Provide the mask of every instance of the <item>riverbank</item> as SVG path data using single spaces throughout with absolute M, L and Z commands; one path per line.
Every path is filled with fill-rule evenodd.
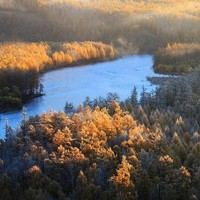
M 168 44 L 165 48 L 161 48 L 155 53 L 154 58 L 154 68 L 155 72 L 165 74 L 178 75 L 186 73 L 189 73 L 193 71 L 200 66 L 200 43 L 174 43 L 172 44 Z
M 103 58 L 101 59 L 95 60 L 95 59 L 84 61 L 78 61 L 80 62 L 65 65 L 65 64 L 55 67 L 49 68 L 46 70 L 40 72 L 40 77 L 44 75 L 45 73 L 53 71 L 58 69 L 74 67 L 82 66 L 83 67 L 87 65 L 101 63 L 111 61 L 115 59 Z M 4 113 L 17 110 L 21 110 L 24 104 L 34 99 L 45 95 L 45 93 L 39 93 L 41 94 L 37 94 L 26 96 L 25 95 L 22 99 L 18 98 L 15 98 L 18 102 L 17 106 L 13 107 L 15 108 L 5 108 L 8 106 L 4 106 L 4 108 L 0 109 L 0 114 L 3 113 Z M 117 58 L 116 56 L 115 60 Z M 0 102 L 1 104 L 1 100 Z
M 2 43 L 0 46 L 0 96 L 0 113 L 21 108 L 26 101 L 37 97 L 43 95 L 43 87 L 40 80 L 40 76 L 46 72 L 49 71 L 66 67 L 71 67 L 91 64 L 99 62 L 103 62 L 115 59 L 117 55 L 116 51 L 113 46 L 101 43 L 102 42 L 93 42 L 89 41 L 88 42 L 60 43 L 56 42 L 46 43 L 42 42 L 38 43 Z
M 136 55 L 134 56 L 128 56 L 107 62 L 104 62 L 82 66 L 74 67 L 69 67 L 47 72 L 41 76 L 41 82 L 44 87 L 44 91 L 45 95 L 41 97 L 33 99 L 25 103 L 23 106 L 27 108 L 27 117 L 32 116 L 53 110 L 59 111 L 64 109 L 67 101 L 72 102 L 74 107 L 78 107 L 85 99 L 88 95 L 92 99 L 98 98 L 100 96 L 104 98 L 110 92 L 119 94 L 120 100 L 124 100 L 130 95 L 133 88 L 137 86 L 138 94 L 142 92 L 143 85 L 149 92 L 155 89 L 155 86 L 146 80 L 146 76 L 156 76 L 151 67 L 153 64 L 153 57 L 149 55 Z M 4 134 L 5 120 L 8 118 L 9 124 L 12 128 L 16 128 L 19 124 L 22 118 L 22 110 L 1 114 L 0 113 L 2 120 L 0 125 L 0 129 Z
M 44 70 L 40 72 L 40 74 L 41 76 L 48 72 L 49 72 L 60 69 L 73 67 L 77 67 L 81 66 L 83 67 L 87 65 L 95 64 L 100 63 L 112 61 L 123 57 L 123 55 L 119 55 L 119 53 L 116 57 L 112 58 L 107 57 L 105 58 L 94 59 L 79 61 L 75 63 L 67 64 L 61 64 L 57 66 L 53 66 L 50 68 Z
M 48 68 L 48 70 L 42 71 L 39 73 L 40 75 L 41 78 L 45 73 L 60 69 L 73 67 L 77 67 L 81 66 L 83 67 L 92 64 L 94 64 L 106 62 L 113 61 L 114 59 L 104 58 L 102 59 L 95 60 L 81 61 L 76 63 L 65 65 L 60 65 L 59 67 L 53 68 Z M 41 97 L 45 95 L 45 93 L 39 93 L 41 94 L 37 94 L 26 96 L 25 95 L 22 99 L 16 98 L 14 99 L 17 99 L 18 103 L 14 108 L 9 107 L 5 106 L 4 107 L 3 109 L 0 109 L 0 114 L 13 111 L 21 110 L 24 104 L 27 103 L 32 100 L 36 98 Z M 116 57 L 115 59 L 116 59 L 120 57 Z M 1 100 L 0 103 L 1 105 Z
M 46 94 L 34 94 L 36 95 L 32 95 L 24 97 L 22 100 L 18 98 L 6 97 L 4 98 L 11 98 L 9 99 L 13 101 L 14 100 L 15 100 L 15 104 L 16 106 L 12 108 L 12 107 L 3 106 L 5 107 L 0 109 L 0 114 L 1 114 L 13 111 L 18 111 L 22 109 L 24 104 L 27 103 L 32 100 L 36 98 L 44 96 Z M 2 103 L 2 97 L 0 97 L 0 103 Z M 9 102 L 8 100 L 7 103 Z
M 164 77 L 151 77 L 147 76 L 147 80 L 152 84 L 160 86 L 160 85 L 164 85 L 167 83 L 165 82 L 171 81 L 175 79 L 175 77 L 170 76 L 166 77 L 162 76 Z

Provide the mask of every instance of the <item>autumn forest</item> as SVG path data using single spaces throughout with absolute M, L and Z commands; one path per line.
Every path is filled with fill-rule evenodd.
M 199 85 L 200 75 L 200 2 L 196 0 L 113 0 L 106 1 L 100 0 L 0 0 L 0 120 L 5 124 L 4 129 L 0 131 L 0 200 L 196 200 L 200 199 L 200 89 Z M 89 96 L 78 106 L 74 106 L 72 101 L 65 99 L 66 103 L 62 110 L 50 110 L 33 116 L 29 116 L 24 106 L 28 102 L 41 98 L 46 95 L 42 80 L 42 76 L 48 72 L 53 72 L 59 69 L 79 67 L 83 68 L 87 65 L 106 62 L 111 63 L 115 60 L 128 55 L 152 55 L 153 59 L 152 71 L 160 76 L 152 77 L 147 74 L 146 80 L 153 86 L 155 90 L 148 90 L 144 87 L 140 90 L 135 86 L 125 100 L 116 93 L 109 92 L 106 97 L 99 96 L 93 99 Z M 22 118 L 17 127 L 10 126 L 8 119 L 4 119 L 1 115 L 20 111 Z M 136 79 L 137 74 L 133 74 L 131 79 Z M 102 83 L 102 87 L 107 88 L 106 83 Z M 99 77 L 103 74 L 100 70 Z

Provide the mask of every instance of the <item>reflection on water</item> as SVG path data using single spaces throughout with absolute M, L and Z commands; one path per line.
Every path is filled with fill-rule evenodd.
M 146 80 L 146 76 L 160 76 L 153 72 L 152 68 L 153 62 L 153 57 L 148 55 L 138 55 L 136 56 L 127 56 L 111 62 L 108 62 L 83 66 L 67 68 L 49 72 L 42 76 L 42 82 L 44 86 L 45 96 L 34 99 L 25 105 L 28 115 L 40 114 L 43 112 L 47 112 L 51 109 L 56 110 L 61 110 L 64 108 L 66 101 L 73 102 L 73 105 L 76 106 L 82 103 L 87 95 L 92 99 L 96 97 L 101 96 L 106 97 L 107 92 L 115 92 L 119 95 L 122 100 L 130 96 L 131 91 L 135 85 L 138 90 L 139 94 L 143 86 L 148 90 L 146 91 L 150 91 L 155 88 Z M 5 119 L 8 119 L 9 123 L 12 127 L 16 127 L 20 122 L 22 117 L 21 112 L 23 111 L 18 111 L 14 112 L 10 112 L 5 114 L 1 114 L 0 129 L 0 137 L 3 138 L 4 136 L 4 129 Z

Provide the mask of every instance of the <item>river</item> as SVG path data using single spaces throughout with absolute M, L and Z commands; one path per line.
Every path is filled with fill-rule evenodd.
M 146 76 L 161 76 L 154 73 L 152 68 L 153 62 L 153 56 L 147 55 L 136 55 L 134 56 L 128 56 L 112 61 L 82 66 L 65 68 L 45 73 L 42 77 L 42 83 L 44 87 L 45 95 L 41 97 L 32 100 L 23 106 L 26 106 L 28 116 L 39 114 L 50 111 L 50 109 L 59 111 L 64 109 L 66 101 L 72 102 L 74 106 L 77 106 L 83 102 L 86 96 L 88 96 L 92 99 L 99 96 L 106 97 L 107 93 L 111 92 L 115 92 L 119 95 L 121 100 L 123 100 L 129 96 L 134 86 L 136 86 L 139 94 L 144 86 L 147 91 L 152 91 L 156 87 L 146 80 Z M 9 124 L 12 128 L 16 128 L 19 125 L 22 118 L 22 110 L 0 114 L 1 118 L 0 125 L 0 138 L 4 138 L 5 128 L 5 119 L 8 119 Z

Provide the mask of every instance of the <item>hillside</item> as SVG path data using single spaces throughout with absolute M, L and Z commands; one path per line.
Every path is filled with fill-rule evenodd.
M 0 11 L 0 22 L 1 28 L 0 41 L 16 40 L 25 41 L 87 41 L 85 40 L 102 41 L 108 44 L 112 42 L 117 46 L 130 50 L 135 49 L 140 52 L 154 52 L 160 47 L 164 47 L 169 43 L 191 43 L 199 42 L 200 29 L 198 25 L 200 18 L 200 14 L 199 1 L 172 1 L 168 0 L 164 1 L 123 1 L 115 0 L 111 2 L 109 1 L 81 1 L 77 0 L 73 1 L 41 1 L 31 0 L 27 1 L 17 0 L 8 8 L 4 2 L 5 9 Z

